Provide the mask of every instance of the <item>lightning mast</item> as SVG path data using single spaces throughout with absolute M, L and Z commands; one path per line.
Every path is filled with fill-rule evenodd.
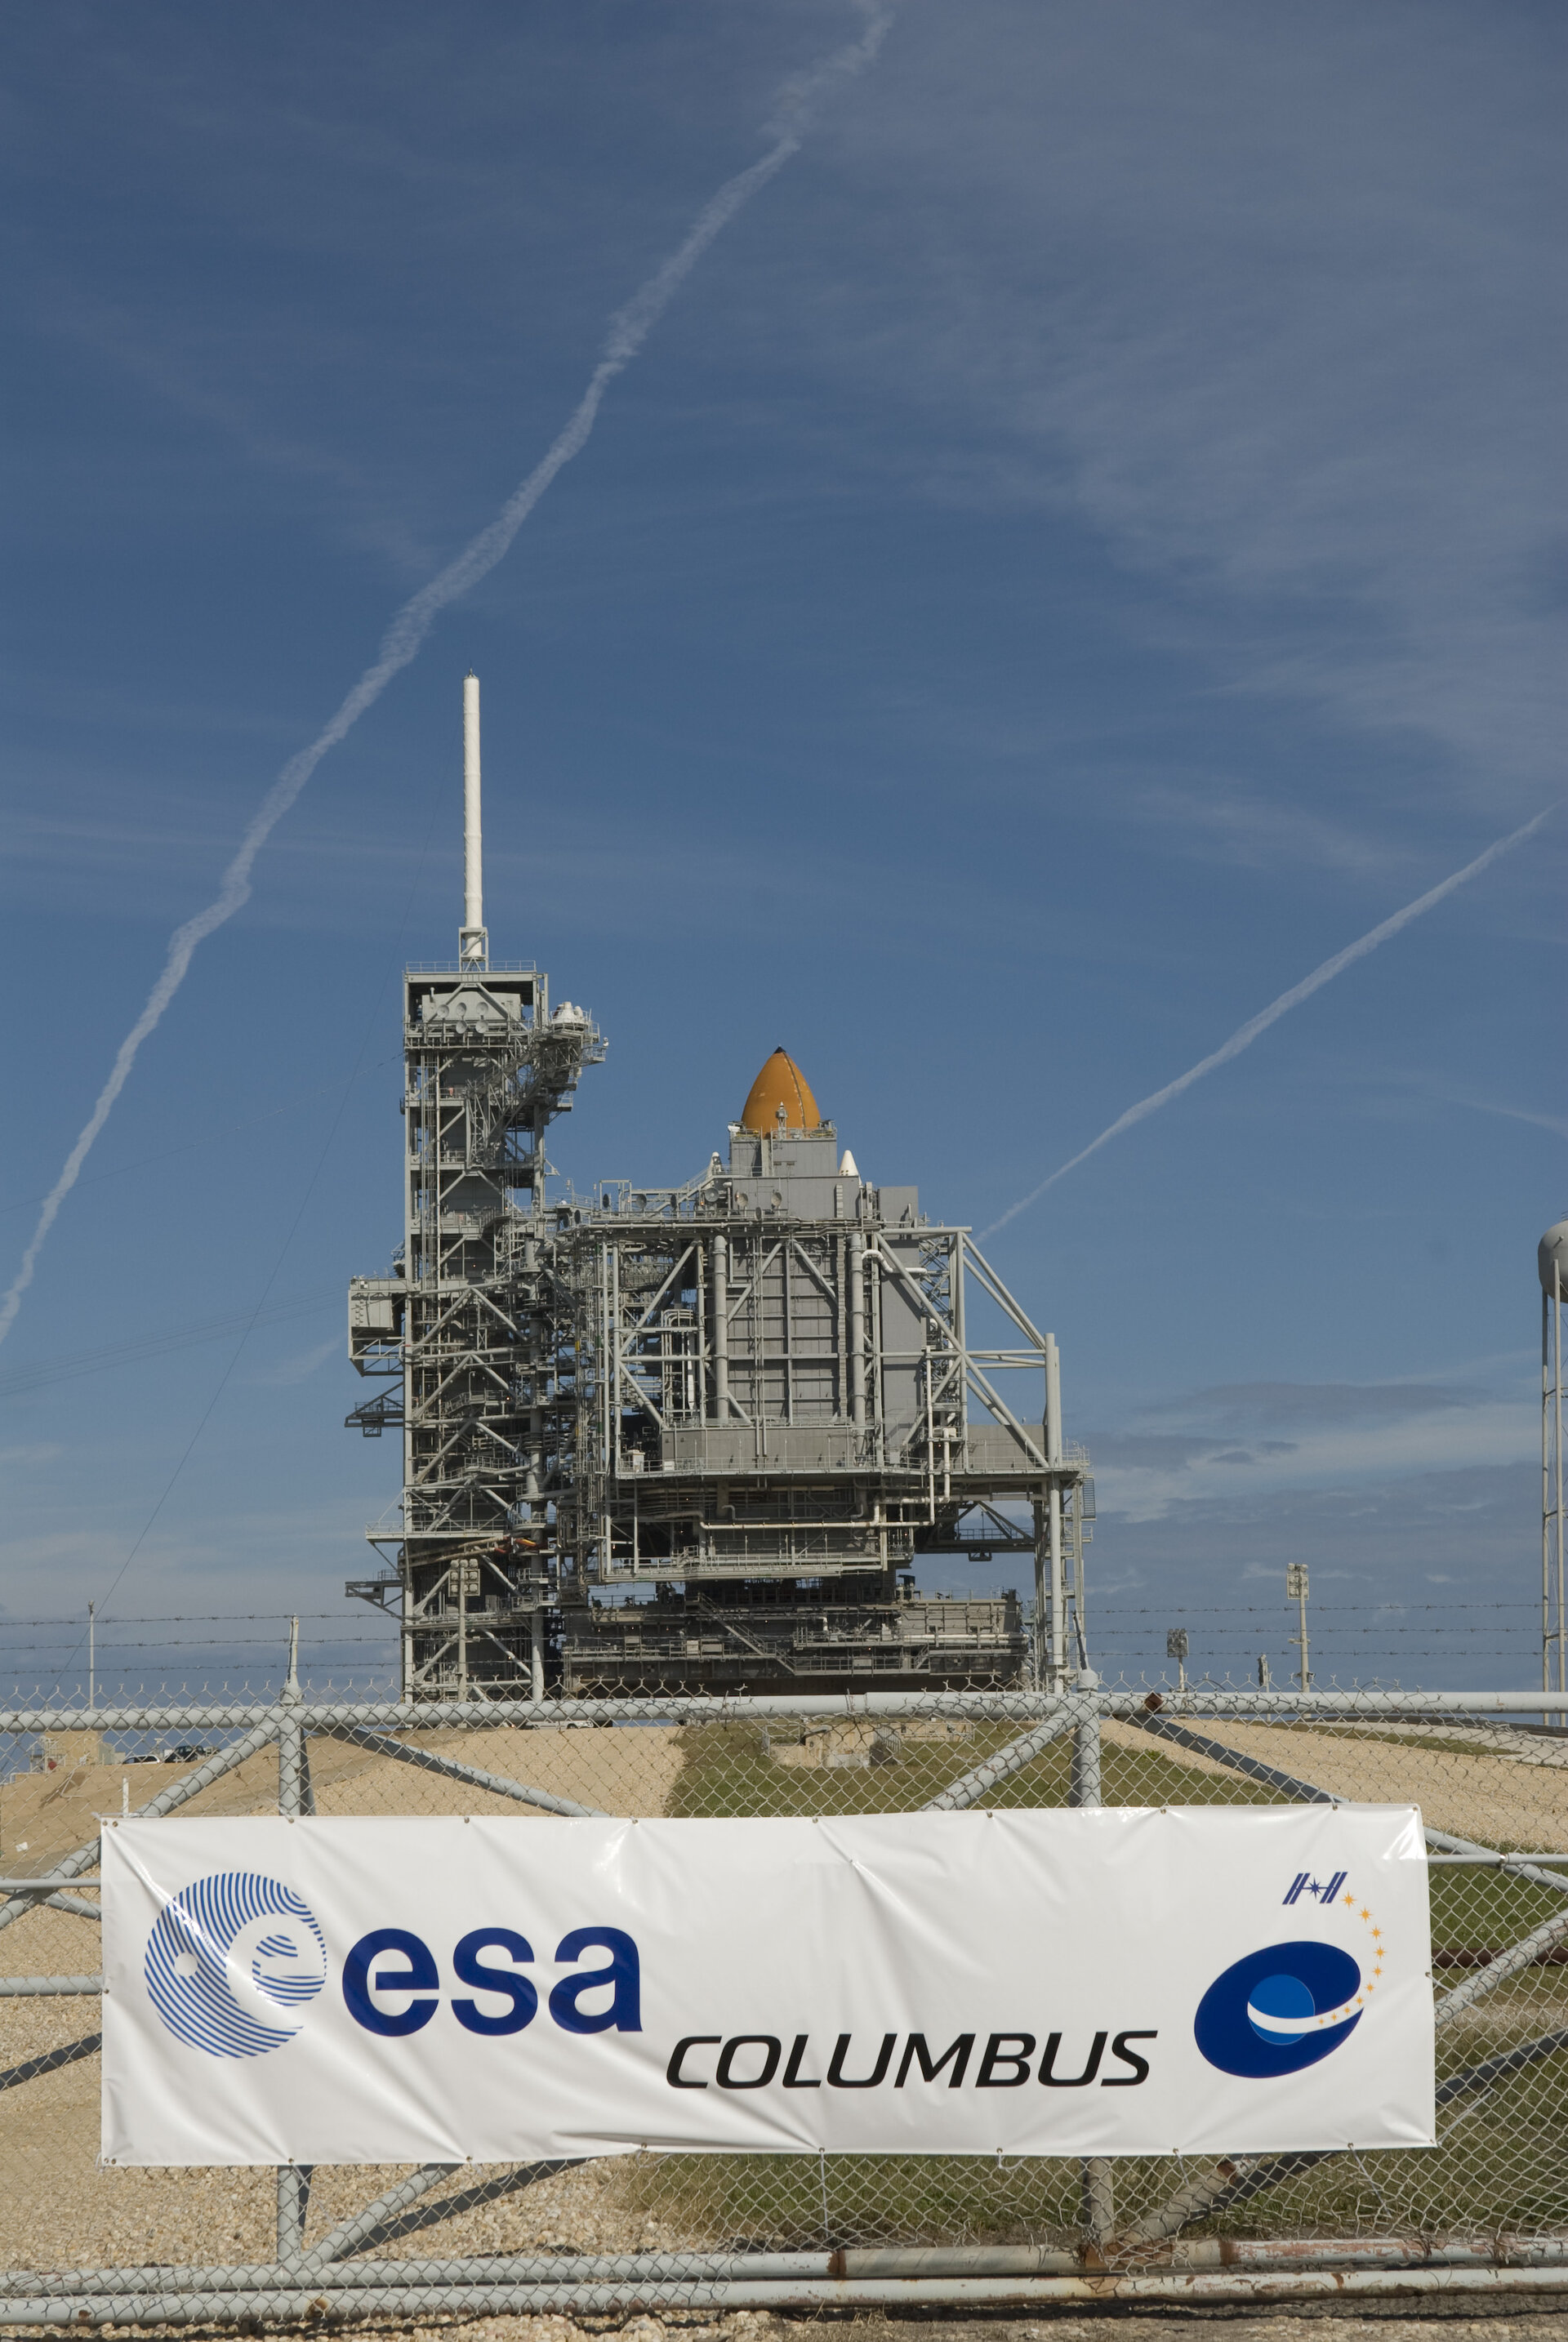
M 488 965 L 488 937 L 484 925 L 479 680 L 471 669 L 464 684 L 464 920 L 459 935 L 459 959 L 461 966 L 484 970 Z

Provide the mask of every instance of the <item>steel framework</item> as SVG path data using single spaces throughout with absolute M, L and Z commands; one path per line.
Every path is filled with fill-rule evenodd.
M 594 1024 L 531 966 L 491 965 L 479 883 L 478 684 L 464 685 L 466 886 L 458 963 L 409 969 L 404 979 L 404 1232 L 391 1276 L 352 1280 L 348 1346 L 359 1372 L 388 1384 L 347 1417 L 366 1436 L 400 1428 L 404 1459 L 400 1509 L 367 1532 L 387 1566 L 348 1589 L 400 1615 L 404 1697 L 687 1689 L 845 1688 L 867 1680 L 912 1689 L 1020 1680 L 1059 1690 L 1088 1666 L 1082 1571 L 1093 1500 L 1087 1457 L 1062 1436 L 1059 1356 L 962 1227 L 923 1219 L 915 1189 L 864 1182 L 783 1051 L 790 1098 L 760 1126 L 751 1105 L 702 1175 L 678 1188 L 642 1189 L 622 1180 L 549 1196 L 544 1136 L 605 1046 Z M 1036 1565 L 1033 1637 L 1017 1596 L 918 1593 L 914 1567 L 924 1556 L 1027 1555 Z M 1024 1369 L 1042 1376 L 1033 1411 L 1004 1396 L 1002 1378 Z
M 540 1262 L 545 1129 L 569 1105 L 583 1066 L 603 1058 L 604 1045 L 589 1018 L 568 1002 L 550 1009 L 548 978 L 530 967 L 411 968 L 404 977 L 404 1237 L 390 1276 L 354 1278 L 349 1290 L 349 1354 L 361 1373 L 391 1383 L 347 1418 L 368 1437 L 399 1428 L 404 1458 L 400 1520 L 367 1532 L 394 1566 L 349 1589 L 401 1612 L 404 1695 L 482 1683 L 544 1689 L 546 1623 L 556 1575 L 549 1484 L 558 1479 L 563 1406 L 552 1285 Z

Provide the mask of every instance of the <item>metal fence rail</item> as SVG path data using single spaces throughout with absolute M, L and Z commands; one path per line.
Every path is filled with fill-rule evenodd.
M 49 2326 L 787 2305 L 1149 2300 L 1568 2291 L 1568 1699 L 1558 1694 L 1156 1692 L 1087 1680 L 1064 1696 L 1023 1693 L 396 1705 L 284 1695 L 269 1706 L 220 1699 L 0 1712 L 0 1929 L 15 1928 L 0 1987 L 0 2173 L 10 2209 L 0 2267 L 0 2325 Z M 819 1815 L 1004 1807 L 1364 1801 L 1417 1803 L 1431 1848 L 1439 2119 L 1436 2149 L 1219 2158 L 638 2155 L 499 2168 L 280 2170 L 185 2173 L 95 2170 L 97 2028 L 75 2004 L 95 1995 L 98 1817 L 112 1813 Z M 152 1756 L 177 1735 L 176 1764 Z

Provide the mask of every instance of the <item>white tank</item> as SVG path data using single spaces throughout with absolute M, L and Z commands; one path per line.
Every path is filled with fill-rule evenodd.
M 1539 1274 L 1543 1287 L 1549 1294 L 1553 1292 L 1554 1264 L 1560 1279 L 1559 1288 L 1564 1300 L 1568 1300 L 1568 1216 L 1551 1226 L 1542 1237 L 1538 1249 Z

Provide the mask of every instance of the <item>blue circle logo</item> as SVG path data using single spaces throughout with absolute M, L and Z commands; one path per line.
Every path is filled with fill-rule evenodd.
M 286 2043 L 300 2031 L 305 2009 L 321 1991 L 327 1972 L 325 1942 L 313 1913 L 293 1891 L 275 1879 L 251 1873 L 217 1874 L 192 1884 L 165 1906 L 149 1936 L 144 1968 L 149 1994 L 165 2027 L 180 2039 L 215 2057 L 255 2057 Z
M 1249 2077 L 1272 2077 L 1297 2072 L 1328 2056 L 1346 2039 L 1362 2018 L 1362 1976 L 1358 1965 L 1345 1951 L 1320 1942 L 1302 1941 L 1265 1947 L 1231 1966 L 1210 1986 L 1199 2005 L 1194 2022 L 1195 2042 L 1207 2061 L 1223 2072 Z

